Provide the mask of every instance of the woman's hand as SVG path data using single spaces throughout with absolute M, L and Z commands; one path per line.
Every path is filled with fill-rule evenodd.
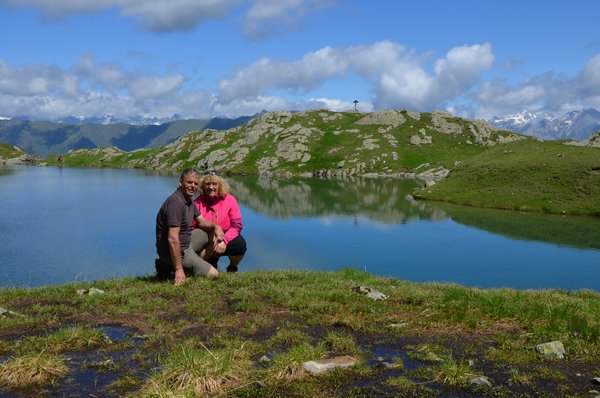
M 222 254 L 224 253 L 226 249 L 226 245 L 224 241 L 219 241 L 215 246 L 214 252 L 219 253 L 217 254 Z

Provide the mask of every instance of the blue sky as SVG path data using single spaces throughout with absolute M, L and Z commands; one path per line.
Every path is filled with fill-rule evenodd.
M 600 3 L 596 0 L 547 1 L 527 0 L 387 1 L 337 0 L 0 0 L 0 118 L 26 115 L 36 119 L 55 120 L 68 116 L 95 117 L 109 114 L 123 119 L 139 116 L 163 118 L 178 114 L 185 118 L 250 115 L 262 110 L 351 109 L 356 98 L 359 110 L 408 109 L 419 111 L 446 110 L 458 116 L 487 119 L 528 110 L 561 115 L 571 110 L 592 107 L 600 109 Z

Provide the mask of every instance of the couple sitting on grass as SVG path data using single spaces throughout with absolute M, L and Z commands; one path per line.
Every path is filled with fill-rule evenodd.
M 156 247 L 159 258 L 155 262 L 157 274 L 160 278 L 169 278 L 174 275 L 174 285 L 180 285 L 186 281 L 186 275 L 200 275 L 214 277 L 218 275 L 218 261 L 221 256 L 228 256 L 230 261 L 226 272 L 235 272 L 246 251 L 246 242 L 240 234 L 242 227 L 241 213 L 236 199 L 228 193 L 229 187 L 225 180 L 214 171 L 207 171 L 203 176 L 196 169 L 186 169 L 181 173 L 178 189 L 164 201 L 156 217 Z M 192 200 L 199 189 L 201 194 Z

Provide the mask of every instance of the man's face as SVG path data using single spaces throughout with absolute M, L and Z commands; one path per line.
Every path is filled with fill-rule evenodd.
M 197 191 L 200 184 L 200 180 L 199 176 L 193 173 L 188 173 L 184 178 L 179 181 L 179 188 L 184 195 L 187 199 L 191 199 Z

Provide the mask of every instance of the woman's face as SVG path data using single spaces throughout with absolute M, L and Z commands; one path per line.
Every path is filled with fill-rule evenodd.
M 203 193 L 203 194 L 211 197 L 215 197 L 218 196 L 219 188 L 219 182 L 217 179 L 213 178 L 205 178 L 203 182 L 203 187 L 202 185 Z

